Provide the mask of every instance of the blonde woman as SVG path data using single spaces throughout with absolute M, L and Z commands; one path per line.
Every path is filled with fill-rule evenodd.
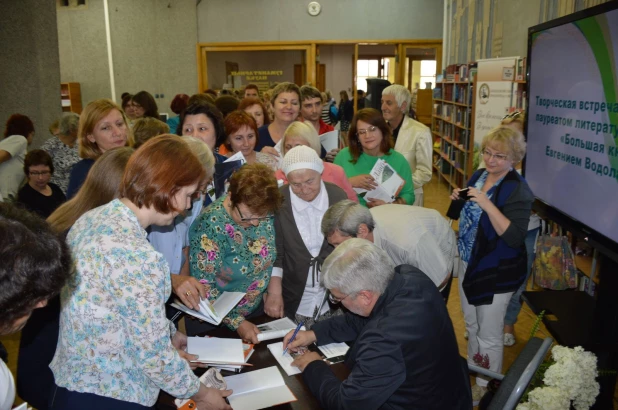
M 67 193 L 67 199 L 72 198 L 77 192 L 86 178 L 88 172 L 96 160 L 107 151 L 114 148 L 133 145 L 132 136 L 125 113 L 117 104 L 108 99 L 99 99 L 88 104 L 80 116 L 78 135 L 79 147 L 79 156 L 83 159 L 75 164 L 71 171 Z
M 259 141 L 254 150 L 267 153 L 275 156 L 279 156 L 278 152 L 273 147 L 280 141 L 288 126 L 298 118 L 300 110 L 300 90 L 298 86 L 289 82 L 282 82 L 273 89 L 272 94 L 271 102 L 274 114 L 274 119 L 271 124 L 263 126 L 259 128 Z

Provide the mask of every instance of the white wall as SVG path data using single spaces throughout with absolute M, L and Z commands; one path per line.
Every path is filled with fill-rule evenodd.
M 164 96 L 156 99 L 160 112 L 170 112 L 169 105 L 175 94 L 180 93 L 192 94 L 197 92 L 197 71 L 196 48 L 197 36 L 195 0 L 109 0 L 109 14 L 116 98 L 120 103 L 120 95 L 125 91 L 133 93 L 143 90 Z M 103 0 L 89 0 L 87 8 L 59 11 L 57 16 L 61 75 L 62 82 L 80 82 L 83 104 L 99 98 L 111 98 L 111 91 L 105 29 Z
M 322 13 L 315 17 L 310 16 L 307 11 L 308 0 L 202 0 L 197 7 L 198 31 L 199 42 L 236 42 L 259 41 L 367 39 L 441 39 L 443 23 L 443 2 L 435 0 L 321 0 Z
M 41 2 L 37 0 L 0 0 L 0 46 L 2 50 L 2 62 L 0 62 L 0 119 L 3 133 L 5 124 L 10 114 L 19 113 L 27 116 L 33 121 L 35 128 L 35 136 L 33 144 L 30 149 L 38 147 L 49 137 L 48 126 L 61 115 L 60 88 L 60 75 L 59 68 L 55 2 Z

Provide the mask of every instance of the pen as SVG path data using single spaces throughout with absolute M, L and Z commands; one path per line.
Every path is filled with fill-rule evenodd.
M 300 329 L 303 325 L 303 324 L 302 320 L 297 326 L 285 349 L 283 352 L 282 356 L 284 356 L 286 353 L 290 344 L 293 342 Z

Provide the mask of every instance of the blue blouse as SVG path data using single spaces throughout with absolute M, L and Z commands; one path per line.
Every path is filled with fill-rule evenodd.
M 475 241 L 480 218 L 483 211 L 477 203 L 472 201 L 467 201 L 464 206 L 460 215 L 459 224 L 459 230 L 458 249 L 462 261 L 468 263 L 471 257 L 472 249 Z M 478 179 L 474 186 L 476 189 L 481 190 L 488 176 L 488 172 L 484 171 L 482 175 Z M 504 178 L 500 178 L 489 190 L 486 194 L 490 200 L 496 188 Z
M 176 330 L 165 314 L 165 303 L 171 293 L 170 272 L 166 261 L 147 241 L 145 232 L 134 213 L 118 199 L 82 215 L 66 236 L 75 262 L 75 276 L 62 290 L 59 340 L 54 358 L 50 365 L 57 385 L 72 391 L 84 392 L 149 406 L 154 406 L 161 389 L 176 397 L 186 398 L 198 393 L 200 382 L 185 360 L 181 358 L 170 341 Z

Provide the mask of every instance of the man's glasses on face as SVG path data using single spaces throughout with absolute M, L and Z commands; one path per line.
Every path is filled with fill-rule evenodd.
M 243 222 L 262 221 L 266 221 L 272 219 L 272 215 L 268 215 L 260 217 L 244 217 L 239 207 L 237 206 L 235 207 L 240 217 L 242 223 Z
M 329 301 L 333 304 L 338 304 L 340 303 L 348 297 L 351 295 L 346 295 L 346 296 L 342 298 L 338 298 L 333 295 L 333 294 L 329 292 L 328 298 L 329 296 Z

